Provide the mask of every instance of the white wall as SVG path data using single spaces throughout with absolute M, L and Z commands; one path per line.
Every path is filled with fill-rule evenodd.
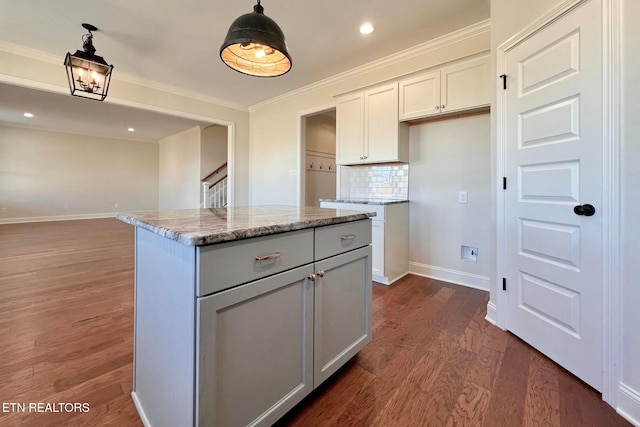
M 0 222 L 55 219 L 62 219 L 66 216 L 89 217 L 121 211 L 145 210 L 158 209 L 158 145 L 154 143 L 138 142 L 11 127 L 0 126 L 0 207 L 5 208 L 7 212 L 0 212 Z
M 159 141 L 159 201 L 158 205 L 160 210 L 179 209 L 189 209 L 198 208 L 200 204 L 200 165 L 201 131 L 200 127 L 195 127 L 163 139 Z
M 640 187 L 637 182 L 640 175 L 640 145 L 638 138 L 640 130 L 640 4 L 637 0 L 623 0 L 623 59 L 622 70 L 623 74 L 622 87 L 623 98 L 622 113 L 623 128 L 622 133 L 622 168 L 621 172 L 622 182 L 621 196 L 622 200 L 622 219 L 621 228 L 622 232 L 621 253 L 623 258 L 622 271 L 622 290 L 620 311 L 622 319 L 622 338 L 621 383 L 635 393 L 634 398 L 625 396 L 618 401 L 622 410 L 633 416 L 640 426 L 640 361 L 640 334 L 637 329 L 640 324 L 640 242 L 638 238 L 640 234 Z
M 410 204 L 410 271 L 478 286 L 488 290 L 490 276 L 494 262 L 491 250 L 492 240 L 490 224 L 491 220 L 490 177 L 490 114 L 483 114 L 451 119 L 439 120 L 411 126 L 410 134 L 409 196 Z M 460 251 L 461 244 L 478 248 L 477 263 L 461 260 Z M 458 202 L 458 191 L 468 191 L 468 204 L 462 204 Z
M 289 95 L 253 107 L 250 111 L 251 141 L 250 145 L 251 165 L 251 200 L 253 204 L 286 204 L 293 205 L 297 204 L 298 162 L 299 154 L 298 115 L 302 112 L 329 106 L 335 105 L 334 96 L 346 92 L 435 66 L 467 56 L 487 51 L 489 47 L 489 36 L 488 27 L 477 33 L 467 35 L 449 43 L 432 43 L 430 48 L 415 50 L 415 54 L 404 55 L 395 60 L 381 62 L 380 66 L 364 67 L 357 72 L 345 74 L 312 87 L 306 88 Z

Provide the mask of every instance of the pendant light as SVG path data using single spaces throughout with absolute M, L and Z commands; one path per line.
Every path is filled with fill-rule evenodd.
M 75 96 L 102 101 L 106 98 L 110 82 L 113 65 L 108 64 L 103 57 L 95 55 L 96 50 L 93 44 L 93 36 L 92 31 L 97 31 L 96 27 L 90 24 L 83 23 L 82 26 L 89 32 L 83 36 L 83 50 L 78 50 L 72 55 L 69 51 L 65 58 L 64 64 L 66 68 L 71 94 Z
M 258 0 L 252 12 L 240 16 L 231 24 L 226 37 L 220 49 L 220 56 L 223 62 L 236 71 L 253 76 L 264 77 L 273 77 L 283 75 L 291 69 L 292 63 L 291 58 L 288 52 L 283 32 L 277 24 L 270 18 L 264 15 L 264 9 Z

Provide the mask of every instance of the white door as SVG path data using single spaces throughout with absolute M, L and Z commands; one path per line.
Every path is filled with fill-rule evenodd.
M 596 389 L 602 389 L 602 207 L 602 45 L 600 0 L 590 0 L 505 53 L 508 89 L 505 96 L 505 167 L 508 185 L 505 194 L 505 271 L 507 299 L 506 328 Z M 587 217 L 588 205 L 595 207 L 595 214 Z

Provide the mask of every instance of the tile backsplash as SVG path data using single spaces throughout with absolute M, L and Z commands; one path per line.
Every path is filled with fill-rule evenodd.
M 350 197 L 355 198 L 403 199 L 404 200 L 408 199 L 408 188 L 409 164 L 385 164 L 361 166 L 353 166 L 349 168 L 349 183 Z

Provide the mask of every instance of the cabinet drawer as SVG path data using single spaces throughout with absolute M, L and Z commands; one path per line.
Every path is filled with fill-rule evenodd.
M 306 229 L 297 231 L 208 246 L 198 247 L 196 263 L 197 278 L 196 285 L 197 296 L 203 296 L 274 274 L 313 262 L 314 238 L 314 229 Z
M 363 220 L 316 228 L 315 231 L 315 259 L 319 260 L 365 246 L 371 244 L 371 221 L 367 219 Z

